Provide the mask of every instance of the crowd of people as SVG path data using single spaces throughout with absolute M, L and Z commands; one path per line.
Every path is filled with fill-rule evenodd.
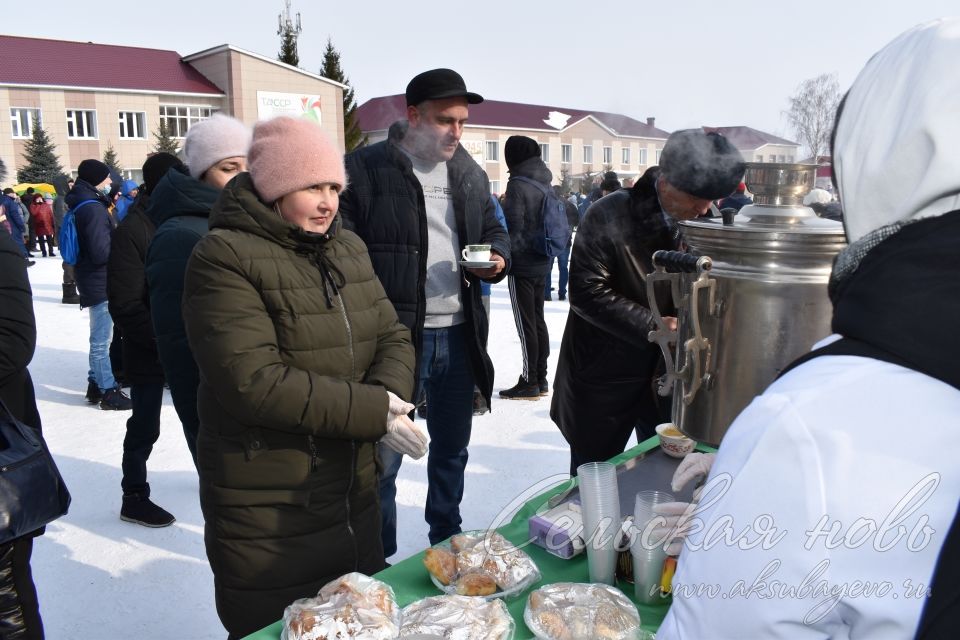
M 57 211 L 75 216 L 79 258 L 63 272 L 90 318 L 87 400 L 105 410 L 131 411 L 123 444 L 120 518 L 147 527 L 169 526 L 175 517 L 152 501 L 146 465 L 159 433 L 161 398 L 167 384 L 197 471 L 218 615 L 231 638 L 240 638 L 278 620 L 285 606 L 347 572 L 377 573 L 397 550 L 396 485 L 404 456 L 427 457 L 428 489 L 424 512 L 432 545 L 459 533 L 472 420 L 479 406 L 491 407 L 495 371 L 488 352 L 489 285 L 506 279 L 521 345 L 522 374 L 500 397 L 533 401 L 550 394 L 545 316 L 553 259 L 561 260 L 560 298 L 570 303 L 552 390 L 550 416 L 570 445 L 570 470 L 620 454 L 633 432 L 642 440 L 669 417 L 669 406 L 653 390 L 661 350 L 646 337 L 655 327 L 644 281 L 656 249 L 687 250 L 680 222 L 705 215 L 716 202 L 745 207 L 744 160 L 726 137 L 698 129 L 676 131 L 667 139 L 658 164 L 625 189 L 615 175 L 604 175 L 584 213 L 556 191 L 535 139 L 512 135 L 503 149 L 510 177 L 501 202 L 491 196 L 486 175 L 459 143 L 471 106 L 483 101 L 453 69 L 434 69 L 415 76 L 406 87 L 406 116 L 390 128 L 387 139 L 344 155 L 314 122 L 282 116 L 249 126 L 222 114 L 191 126 L 180 158 L 161 152 L 145 159 L 142 184 L 117 185 L 105 163 L 84 159 L 60 205 L 34 193 L 27 200 L 41 252 L 53 256 Z M 833 151 L 850 247 L 837 259 L 830 285 L 839 342 L 787 371 L 733 424 L 716 458 L 691 457 L 708 481 L 727 473 L 739 481 L 722 503 L 671 511 L 671 540 L 682 548 L 678 584 L 732 583 L 730 567 L 747 562 L 760 573 L 771 554 L 699 544 L 712 521 L 770 512 L 799 531 L 821 511 L 852 522 L 858 508 L 878 517 L 883 496 L 900 495 L 925 474 L 941 474 L 943 488 L 926 512 L 938 539 L 915 553 L 803 553 L 779 555 L 793 578 L 811 558 L 827 560 L 838 580 L 895 578 L 932 581 L 943 597 L 920 623 L 924 600 L 863 602 L 844 595 L 819 620 L 803 621 L 804 598 L 782 599 L 767 608 L 747 598 L 676 597 L 662 631 L 664 637 L 846 635 L 905 636 L 949 620 L 953 573 L 940 566 L 956 554 L 958 483 L 947 426 L 960 410 L 950 319 L 960 298 L 955 273 L 960 184 L 948 142 L 958 142 L 956 121 L 937 117 L 957 100 L 959 84 L 948 68 L 956 58 L 960 21 L 948 21 L 909 31 L 868 63 L 838 114 Z M 6 197 L 6 233 L 0 233 L 0 396 L 13 415 L 38 431 L 41 424 L 27 367 L 36 344 L 21 208 Z M 0 625 L 32 639 L 44 636 L 28 562 L 37 532 L 0 546 Z M 896 444 L 919 405 L 944 444 L 934 450 Z M 554 204 L 569 230 L 553 249 L 544 250 L 544 217 Z M 889 190 L 904 173 L 915 176 L 915 198 L 895 197 Z M 461 265 L 461 248 L 486 246 L 490 260 Z M 111 358 L 111 337 L 120 334 L 125 394 Z M 915 331 L 918 308 L 933 310 L 933 330 Z M 904 145 L 914 154 L 895 161 L 875 149 Z M 708 524 L 686 535 L 691 510 Z M 919 45 L 927 52 L 923 60 L 900 54 Z M 943 141 L 927 154 L 921 138 Z M 934 166 L 936 180 L 919 179 Z M 934 296 L 915 282 L 933 283 Z

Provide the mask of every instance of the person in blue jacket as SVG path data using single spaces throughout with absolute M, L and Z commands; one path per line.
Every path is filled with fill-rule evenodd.
M 139 186 L 134 180 L 124 180 L 120 188 L 120 194 L 115 204 L 115 216 L 118 224 L 123 220 L 126 215 L 129 208 L 134 202 L 139 192 Z
M 2 197 L 0 197 L 0 204 L 4 207 L 7 218 L 11 226 L 11 236 L 20 249 L 23 256 L 27 260 L 29 265 L 35 264 L 32 260 L 28 260 L 30 256 L 23 239 L 26 232 L 26 223 L 23 218 L 19 202 L 15 198 L 15 193 L 12 188 L 8 188 L 4 189 Z
M 110 202 L 108 198 L 112 182 L 107 165 L 97 159 L 86 159 L 79 164 L 77 180 L 65 199 L 67 206 L 74 211 L 79 249 L 79 255 L 75 269 L 81 308 L 87 308 L 90 316 L 90 340 L 87 401 L 93 404 L 98 403 L 102 410 L 131 410 L 131 401 L 121 390 L 114 377 L 108 352 L 112 334 L 113 324 L 108 308 L 107 283 L 107 267 L 114 224 L 108 209 Z

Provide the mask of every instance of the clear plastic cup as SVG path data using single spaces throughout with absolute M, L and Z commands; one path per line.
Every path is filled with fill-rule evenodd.
M 606 462 L 582 464 L 577 470 L 580 481 L 581 507 L 583 519 L 590 581 L 614 585 L 617 556 L 616 545 L 620 535 L 621 524 L 618 487 L 615 466 Z
M 654 511 L 655 506 L 661 504 L 675 501 L 674 495 L 668 492 L 653 490 L 638 492 L 635 496 L 634 525 L 637 529 L 642 531 L 650 520 L 657 515 Z
M 631 553 L 633 561 L 635 596 L 638 602 L 646 604 L 658 603 L 662 601 L 660 589 L 663 566 L 667 556 L 665 549 L 666 540 L 660 535 L 647 531 L 649 522 L 658 515 L 653 511 L 656 505 L 675 501 L 675 497 L 667 492 L 651 490 L 637 493 L 635 502 L 634 525 Z

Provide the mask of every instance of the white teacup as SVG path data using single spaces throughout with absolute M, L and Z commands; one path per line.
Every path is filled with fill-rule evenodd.
M 666 454 L 672 457 L 678 458 L 682 458 L 691 452 L 696 446 L 697 442 L 683 434 L 675 424 L 671 423 L 664 423 L 656 426 L 655 430 L 659 438 L 661 447 Z
M 474 244 L 468 245 L 462 250 L 462 256 L 465 261 L 472 262 L 489 262 L 491 254 L 491 245 L 487 244 Z

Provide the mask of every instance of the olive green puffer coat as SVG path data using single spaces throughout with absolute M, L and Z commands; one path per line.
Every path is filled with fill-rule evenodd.
M 414 354 L 408 330 L 402 326 L 373 270 L 364 244 L 355 234 L 340 228 L 339 215 L 327 235 L 309 234 L 283 220 L 257 198 L 249 174 L 240 174 L 227 185 L 210 215 L 211 232 L 198 243 L 188 263 L 183 301 L 183 313 L 189 341 L 201 374 L 198 403 L 201 425 L 198 443 L 201 504 L 205 520 L 206 550 L 215 579 L 217 610 L 229 633 L 242 637 L 280 618 L 284 607 L 298 598 L 314 595 L 325 582 L 351 571 L 373 573 L 383 568 L 374 443 L 384 435 L 388 405 L 387 389 L 408 400 L 412 394 Z

